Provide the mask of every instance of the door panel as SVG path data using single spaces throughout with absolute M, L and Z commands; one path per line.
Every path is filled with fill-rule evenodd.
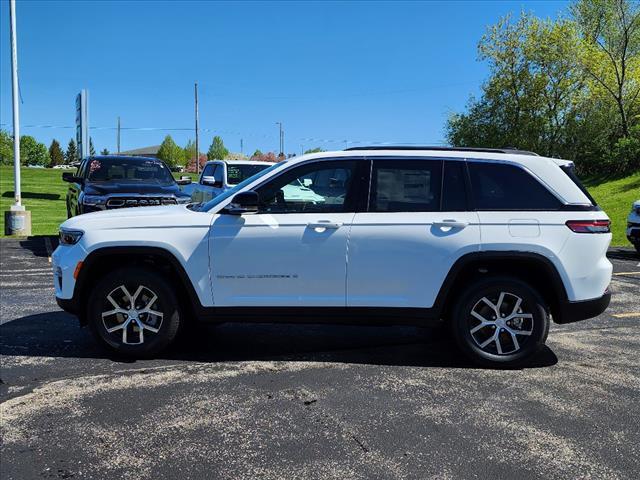
M 452 265 L 462 255 L 479 249 L 480 237 L 478 217 L 475 212 L 465 211 L 467 202 L 463 163 L 431 159 L 395 159 L 389 160 L 373 160 L 368 213 L 356 213 L 349 237 L 347 273 L 347 306 L 362 306 L 425 308 L 432 307 L 442 284 Z
M 479 249 L 480 235 L 478 218 L 476 212 L 421 212 L 399 213 L 357 213 L 350 232 L 347 278 L 347 306 L 369 306 L 426 308 L 432 307 L 442 284 L 455 260 L 465 254 Z
M 355 213 L 332 213 L 328 214 L 260 214 L 239 216 L 231 215 L 220 215 L 213 221 L 210 241 L 213 293 L 215 306 L 345 306 L 346 248 L 347 234 Z
M 355 180 L 358 161 L 346 159 L 338 161 L 319 161 L 306 163 L 286 170 L 256 189 L 260 200 L 259 213 L 239 216 L 222 214 L 213 220 L 210 238 L 210 255 L 213 295 L 216 306 L 345 306 L 347 238 L 354 215 L 359 182 Z

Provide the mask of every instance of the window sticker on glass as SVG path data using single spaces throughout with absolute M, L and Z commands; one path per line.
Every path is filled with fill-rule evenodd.
M 99 170 L 102 166 L 101 162 L 98 160 L 93 160 L 90 164 L 90 172 L 93 172 Z

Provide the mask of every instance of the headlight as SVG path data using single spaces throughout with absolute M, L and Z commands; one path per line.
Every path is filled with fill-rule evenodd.
M 83 205 L 95 206 L 98 205 L 105 205 L 106 203 L 106 197 L 101 196 L 89 195 L 84 195 L 82 201 Z
M 192 202 L 191 197 L 177 197 L 176 199 L 178 204 L 187 204 Z
M 72 230 L 60 229 L 59 236 L 60 244 L 65 245 L 74 245 L 79 241 L 83 234 L 83 232 L 78 230 Z

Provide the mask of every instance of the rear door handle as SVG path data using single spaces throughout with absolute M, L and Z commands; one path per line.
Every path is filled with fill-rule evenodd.
M 314 229 L 337 229 L 342 226 L 342 223 L 326 221 L 321 220 L 316 222 L 311 222 L 307 224 L 307 227 Z
M 470 224 L 467 222 L 454 220 L 452 219 L 445 219 L 441 221 L 434 222 L 433 225 L 439 227 L 462 228 L 464 228 Z

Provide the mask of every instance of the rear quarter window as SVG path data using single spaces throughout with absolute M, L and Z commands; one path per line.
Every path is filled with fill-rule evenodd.
M 468 162 L 471 183 L 473 204 L 476 210 L 555 210 L 561 208 L 561 202 L 544 186 L 535 178 L 525 170 L 516 166 L 506 164 L 477 162 Z

